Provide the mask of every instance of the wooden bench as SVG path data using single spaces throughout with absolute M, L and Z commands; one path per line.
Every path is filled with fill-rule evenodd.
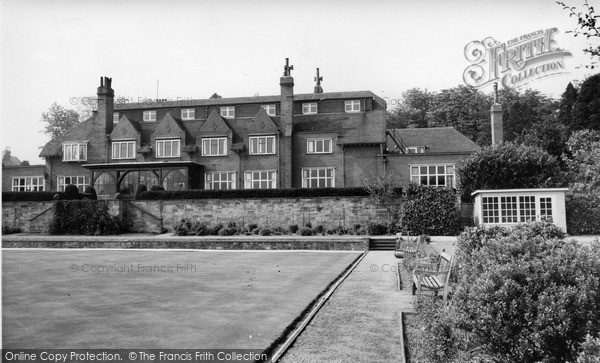
M 443 291 L 443 299 L 446 303 L 447 298 L 449 278 L 453 261 L 453 257 L 443 251 L 441 251 L 439 261 L 433 262 L 416 262 L 413 272 L 413 283 L 412 294 L 420 297 L 422 291 L 432 291 L 437 296 L 439 291 Z
M 413 257 L 417 254 L 419 247 L 419 240 L 418 236 L 414 236 L 411 240 L 410 232 L 405 236 L 401 233 L 396 233 L 396 247 L 395 256 L 399 258 Z

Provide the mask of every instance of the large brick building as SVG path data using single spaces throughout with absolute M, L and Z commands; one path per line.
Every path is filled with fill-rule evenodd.
M 291 67 L 286 66 L 284 76 L 280 78 L 281 95 L 274 96 L 115 104 L 111 79 L 103 77 L 97 91 L 98 109 L 94 116 L 45 145 L 40 155 L 47 160 L 48 190 L 63 190 L 65 185 L 74 184 L 83 187 L 92 183 L 99 195 L 113 195 L 117 192 L 134 193 L 138 185 L 161 185 L 168 189 L 298 188 L 359 186 L 366 177 L 383 173 L 386 132 L 386 103 L 370 91 L 323 93 L 319 84 L 311 94 L 294 94 L 294 81 L 290 73 Z
M 75 184 L 82 190 L 88 185 L 93 185 L 100 196 L 112 196 L 117 192 L 133 194 L 141 183 L 147 186 L 160 185 L 168 190 L 189 189 L 292 188 L 351 187 L 361 186 L 365 178 L 386 173 L 396 174 L 400 179 L 423 184 L 456 187 L 455 166 L 459 159 L 479 150 L 478 146 L 452 128 L 386 130 L 386 102 L 369 91 L 336 92 L 324 93 L 317 74 L 314 92 L 309 94 L 294 94 L 294 80 L 290 74 L 293 67 L 286 65 L 280 83 L 280 95 L 233 98 L 219 98 L 133 103 L 115 103 L 111 79 L 103 77 L 97 90 L 98 108 L 92 117 L 47 143 L 40 154 L 46 161 L 45 170 L 36 170 L 37 183 L 43 178 L 43 187 L 10 189 L 17 179 L 20 184 L 19 170 L 12 170 L 2 190 L 33 190 L 62 191 L 67 184 Z

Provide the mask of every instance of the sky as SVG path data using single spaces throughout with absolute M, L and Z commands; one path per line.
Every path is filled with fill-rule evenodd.
M 396 106 L 407 89 L 417 88 L 437 91 L 463 85 L 463 71 L 471 64 L 465 57 L 465 45 L 490 36 L 501 42 L 542 29 L 557 27 L 558 31 L 554 38 L 558 46 L 573 53 L 565 61 L 565 73 L 537 80 L 527 86 L 558 99 L 570 81 L 580 82 L 594 73 L 581 66 L 589 63 L 589 57 L 581 51 L 587 46 L 585 39 L 564 33 L 577 27 L 576 20 L 552 0 L 464 0 L 278 1 L 129 1 L 70 1 L 0 0 L 0 89 L 1 149 L 11 148 L 12 155 L 36 165 L 45 162 L 38 157 L 41 148 L 50 138 L 42 132 L 41 114 L 55 102 L 69 108 L 78 109 L 82 97 L 94 97 L 101 76 L 111 77 L 115 94 L 130 99 L 206 99 L 215 92 L 224 97 L 278 95 L 285 58 L 289 58 L 295 83 L 294 93 L 311 93 L 314 85 L 315 68 L 320 68 L 324 92 L 369 90 L 386 100 L 389 108 Z M 568 4 L 582 8 L 583 0 L 565 0 Z

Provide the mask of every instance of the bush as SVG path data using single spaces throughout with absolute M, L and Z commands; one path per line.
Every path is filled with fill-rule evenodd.
M 254 223 L 250 223 L 249 225 L 248 223 L 248 231 L 251 232 L 252 232 L 258 228 L 258 225 Z
M 54 200 L 54 195 L 63 193 L 51 192 L 35 191 L 33 192 L 2 192 L 2 201 L 50 201 Z
M 596 307 L 600 297 L 600 248 L 596 246 L 591 248 L 581 246 L 574 242 L 565 242 L 564 232 L 547 222 L 518 225 L 514 228 L 470 229 L 460 236 L 459 241 L 461 271 L 456 284 L 449 315 L 456 314 L 456 321 L 452 328 L 455 339 L 459 340 L 466 350 L 478 347 L 499 361 L 532 362 L 562 362 L 574 360 L 587 334 L 598 336 L 600 332 L 600 310 Z M 482 240 L 478 243 L 474 241 L 478 238 Z
M 93 200 L 97 200 L 97 194 L 95 188 L 94 188 L 91 186 L 87 186 L 85 189 L 84 193 L 84 197 Z
M 18 227 L 3 226 L 2 229 L 2 234 L 5 235 L 18 233 L 22 233 L 22 229 Z
M 53 216 L 50 227 L 50 234 L 55 235 L 104 235 L 117 234 L 121 232 L 121 226 L 117 217 L 111 216 L 108 211 L 108 203 L 105 201 L 92 200 L 72 201 L 65 201 L 59 200 L 54 202 L 53 207 Z
M 271 229 L 267 228 L 262 228 L 260 231 L 260 235 L 263 236 L 270 236 L 272 233 Z
M 139 184 L 136 193 L 134 197 L 135 201 L 136 200 L 142 199 L 141 198 L 142 193 L 147 191 L 147 189 L 146 185 L 142 184 Z
M 571 235 L 600 234 L 600 196 L 592 194 L 578 194 L 580 193 L 567 196 L 566 201 L 567 229 Z
M 324 232 L 324 226 L 322 225 L 317 225 L 315 229 L 315 233 L 318 234 L 323 234 Z
M 459 231 L 459 219 L 456 207 L 456 197 L 453 189 L 410 184 L 405 190 L 404 197 L 404 203 L 401 210 L 400 217 L 400 223 L 404 230 L 409 230 L 416 234 L 424 234 L 438 236 L 444 236 L 457 235 Z
M 289 232 L 292 234 L 296 234 L 298 232 L 299 228 L 300 227 L 296 224 L 294 224 L 289 226 Z
M 368 192 L 363 188 L 308 188 L 286 189 L 243 189 L 221 190 L 189 190 L 175 191 L 153 190 L 154 186 L 149 191 L 143 192 L 140 199 L 149 200 L 164 200 L 187 199 L 234 199 L 257 198 L 303 198 L 326 197 L 359 196 L 368 196 Z
M 312 228 L 304 227 L 300 230 L 300 235 L 303 236 L 311 236 L 313 235 L 313 231 Z
M 367 232 L 368 234 L 373 236 L 382 235 L 386 235 L 388 232 L 388 228 L 386 224 L 382 222 L 377 222 L 379 223 L 369 223 L 367 228 Z
M 163 186 L 159 185 L 153 185 L 150 187 L 150 191 L 163 191 L 166 189 Z
M 75 200 L 80 199 L 79 196 L 79 192 L 78 187 L 72 184 L 65 185 L 65 189 L 63 195 L 63 199 L 68 200 Z
M 174 227 L 174 234 L 178 236 L 187 236 L 190 232 L 192 226 L 190 221 L 185 219 L 181 219 Z
M 462 192 L 462 202 L 468 202 L 472 200 L 471 193 L 479 189 L 537 188 L 563 186 L 565 182 L 558 160 L 539 147 L 529 146 L 513 143 L 504 143 L 486 147 L 474 154 L 468 159 L 461 161 L 457 167 L 457 179 L 460 184 L 459 188 Z

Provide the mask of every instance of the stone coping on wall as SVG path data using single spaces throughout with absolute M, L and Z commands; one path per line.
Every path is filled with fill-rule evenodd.
M 56 236 L 22 233 L 20 234 L 2 235 L 2 248 L 96 248 L 149 249 L 203 249 L 226 250 L 340 250 L 363 251 L 368 249 L 369 243 L 369 236 L 225 236 L 176 236 L 165 234 L 129 234 L 110 236 Z

